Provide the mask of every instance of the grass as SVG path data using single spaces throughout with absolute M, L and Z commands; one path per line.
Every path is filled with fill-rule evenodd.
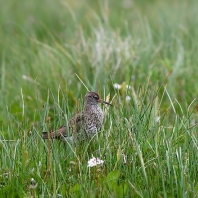
M 197 167 L 198 157 L 197 110 L 197 103 L 196 99 L 198 91 L 197 58 L 197 1 L 191 0 L 159 1 L 155 0 L 145 1 L 110 1 L 61 1 L 55 2 L 51 0 L 30 2 L 22 0 L 17 4 L 13 1 L 6 2 L 0 1 L 1 6 L 0 19 L 1 30 L 0 35 L 0 58 L 1 62 L 0 71 L 0 152 L 0 192 L 2 197 L 141 197 L 198 197 Z M 105 121 L 99 134 L 92 139 L 76 145 L 65 144 L 61 142 L 42 141 L 41 132 L 55 129 L 66 122 L 77 111 L 82 109 L 83 103 L 83 96 L 87 92 L 86 88 L 96 91 L 105 99 L 110 92 L 113 107 L 101 106 L 106 114 Z M 105 161 L 103 165 L 88 169 L 87 164 L 92 155 Z M 123 86 L 120 90 L 114 89 L 113 83 L 118 83 Z M 131 101 L 126 101 L 126 95 L 131 97 Z M 130 85 L 131 89 L 126 90 L 126 84 Z

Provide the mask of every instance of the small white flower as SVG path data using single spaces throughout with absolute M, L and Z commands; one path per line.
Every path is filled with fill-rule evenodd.
M 22 78 L 25 80 L 29 79 L 29 77 L 25 75 L 22 75 Z
M 130 101 L 131 99 L 131 97 L 127 95 L 126 97 L 126 101 Z
M 40 83 L 30 77 L 26 76 L 27 75 L 22 75 L 22 79 L 23 79 L 30 82 L 35 84 L 40 85 Z
M 156 118 L 156 122 L 159 122 L 160 120 L 160 116 L 157 116 Z
M 31 182 L 35 182 L 34 178 L 31 178 Z
M 93 167 L 98 165 L 102 165 L 104 162 L 105 161 L 101 160 L 98 158 L 93 157 L 93 158 L 88 161 L 88 167 Z
M 31 183 L 29 187 L 31 189 L 35 189 L 37 186 L 37 184 L 35 180 L 33 179 L 35 178 L 31 178 Z
M 131 89 L 131 86 L 130 85 L 126 85 L 126 89 Z
M 114 88 L 119 90 L 120 88 L 121 90 L 121 85 L 117 83 L 116 82 L 113 86 Z

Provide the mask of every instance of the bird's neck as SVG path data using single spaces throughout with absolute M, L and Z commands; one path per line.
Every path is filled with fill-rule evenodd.
M 99 108 L 101 108 L 97 105 L 99 104 L 85 104 L 84 107 L 84 111 L 92 111 L 92 109 Z

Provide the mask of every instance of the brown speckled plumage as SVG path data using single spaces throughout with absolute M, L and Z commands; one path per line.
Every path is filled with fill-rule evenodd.
M 71 138 L 84 139 L 89 137 L 91 138 L 92 137 L 99 131 L 102 124 L 103 118 L 104 116 L 102 110 L 98 104 L 99 103 L 101 103 L 110 104 L 100 99 L 99 95 L 95 92 L 89 92 L 85 95 L 84 100 L 84 107 L 83 111 L 77 114 L 69 120 L 68 125 L 69 131 L 67 130 L 67 126 L 65 125 L 62 126 L 58 129 L 57 130 L 50 133 L 46 132 L 43 132 L 43 139 L 47 139 L 49 138 L 54 139 L 54 138 L 58 139 Z M 73 135 L 71 137 L 70 133 L 71 134 Z

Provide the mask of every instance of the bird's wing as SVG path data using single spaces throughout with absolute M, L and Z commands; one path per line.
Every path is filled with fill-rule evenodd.
M 85 117 L 83 112 L 79 112 L 81 113 L 76 114 L 75 118 L 76 122 L 76 128 L 77 132 L 79 132 L 83 130 L 84 128 L 85 121 Z
M 81 112 L 77 114 L 69 121 L 70 128 L 73 135 L 76 136 L 74 135 L 78 133 L 83 129 L 84 123 L 84 119 L 85 121 L 84 114 L 85 113 Z
M 84 124 L 84 116 L 83 112 L 81 112 L 77 114 L 71 119 L 70 119 L 68 123 L 69 130 L 68 132 L 67 127 L 66 125 L 63 125 L 58 129 L 52 132 L 48 133 L 49 132 L 44 132 L 42 133 L 43 137 L 43 139 L 55 139 L 53 138 L 59 139 L 64 136 L 65 137 L 66 137 L 70 136 L 69 132 L 70 130 L 71 134 L 71 135 L 76 136 L 77 133 L 81 131 L 84 127 L 83 128 Z

